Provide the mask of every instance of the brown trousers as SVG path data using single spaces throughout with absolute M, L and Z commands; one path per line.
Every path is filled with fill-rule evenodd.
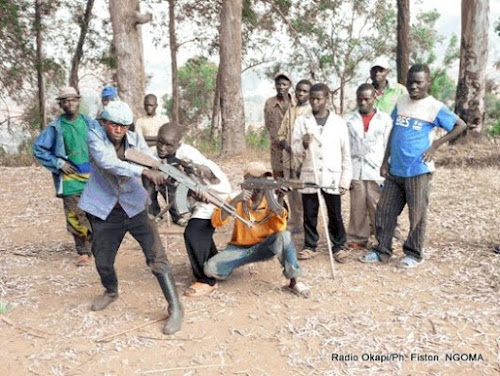
M 362 180 L 352 180 L 350 194 L 350 203 L 351 207 L 349 224 L 347 234 L 349 242 L 354 242 L 366 245 L 370 235 L 375 235 L 375 216 L 377 203 L 381 195 L 381 190 L 379 185 L 376 181 Z
M 297 190 L 293 190 L 287 193 L 287 197 L 289 206 L 289 216 L 288 225 L 290 229 L 295 227 L 301 230 L 303 229 L 303 213 L 302 194 Z M 291 174 L 289 169 L 285 168 L 284 174 L 286 179 L 298 179 L 298 175 L 294 170 Z

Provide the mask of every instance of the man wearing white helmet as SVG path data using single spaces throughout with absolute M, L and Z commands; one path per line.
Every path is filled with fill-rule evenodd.
M 106 291 L 93 302 L 90 310 L 97 311 L 102 310 L 118 298 L 118 282 L 114 266 L 114 261 L 119 247 L 127 231 L 140 243 L 148 265 L 158 281 L 168 304 L 169 317 L 163 331 L 167 335 L 180 330 L 183 316 L 183 310 L 179 300 L 168 262 L 155 223 L 149 220 L 146 209 L 148 198 L 148 194 L 142 183 L 142 178 L 146 178 L 154 184 L 160 185 L 166 182 L 167 176 L 158 171 L 145 168 L 125 161 L 125 151 L 132 148 L 153 156 L 142 135 L 127 130 L 133 121 L 132 112 L 126 103 L 119 101 L 112 101 L 102 111 L 102 127 L 89 130 L 88 138 L 91 167 L 91 176 L 81 198 L 79 205 L 88 215 L 93 231 L 92 249 L 95 259 L 96 267 Z

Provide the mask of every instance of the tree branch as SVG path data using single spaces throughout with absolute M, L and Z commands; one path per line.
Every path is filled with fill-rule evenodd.
M 145 24 L 151 21 L 152 19 L 152 14 L 148 12 L 149 13 L 140 13 L 139 11 L 135 11 L 133 15 L 133 21 L 135 25 Z

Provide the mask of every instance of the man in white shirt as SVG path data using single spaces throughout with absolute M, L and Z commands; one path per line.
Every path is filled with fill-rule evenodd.
M 157 114 L 156 111 L 158 105 L 157 102 L 157 97 L 153 94 L 147 94 L 144 99 L 144 108 L 147 115 L 137 119 L 135 123 L 135 131 L 143 136 L 146 141 L 150 147 L 156 145 L 156 141 L 157 135 L 159 130 L 162 125 L 169 122 L 168 116 L 161 114 Z
M 204 265 L 209 259 L 218 253 L 213 238 L 214 228 L 211 222 L 212 215 L 216 206 L 210 203 L 197 201 L 184 233 L 185 246 L 189 257 L 195 282 L 190 287 L 184 294 L 189 297 L 195 297 L 209 294 L 217 289 L 216 279 L 205 274 Z M 207 181 L 206 187 L 212 192 L 224 199 L 231 193 L 231 185 L 227 177 L 221 169 L 212 161 L 203 156 L 196 148 L 181 142 L 181 136 L 180 127 L 176 124 L 170 123 L 162 126 L 158 133 L 157 149 L 159 158 L 168 164 L 173 159 L 179 160 L 192 166 L 199 171 L 203 180 Z
M 388 114 L 377 109 L 374 105 L 376 98 L 375 88 L 370 84 L 366 83 L 359 86 L 356 93 L 358 109 L 346 118 L 349 135 L 353 172 L 353 177 L 351 182 L 350 197 L 351 207 L 349 224 L 347 233 L 348 239 L 348 247 L 352 249 L 361 249 L 367 246 L 370 235 L 375 235 L 375 216 L 376 206 L 381 194 L 380 184 L 385 180 L 380 174 L 380 169 L 384 156 L 385 150 L 392 125 L 392 119 Z
M 144 99 L 144 107 L 146 114 L 146 116 L 138 118 L 135 123 L 135 132 L 142 135 L 150 148 L 155 151 L 157 135 L 161 126 L 169 122 L 168 116 L 156 113 L 157 105 L 157 97 L 153 94 L 147 94 Z M 158 191 L 152 188 L 150 197 L 151 201 L 151 204 L 148 210 L 151 215 L 155 216 L 159 214 L 161 210 L 158 201 Z M 178 215 L 174 208 L 170 211 L 173 222 L 183 226 L 185 225 L 185 220 Z

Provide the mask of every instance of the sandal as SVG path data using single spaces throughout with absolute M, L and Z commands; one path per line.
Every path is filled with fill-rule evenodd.
M 311 259 L 317 256 L 318 253 L 314 250 L 309 248 L 305 248 L 298 252 L 297 257 L 300 260 L 306 260 Z
M 311 297 L 310 296 L 310 289 L 308 286 L 301 282 L 297 282 L 293 287 L 287 286 L 286 287 L 289 291 L 300 297 L 307 298 Z
M 380 257 L 378 253 L 374 251 L 370 251 L 370 252 L 359 258 L 359 262 L 360 261 L 364 263 L 369 263 L 371 264 L 376 263 L 380 263 L 381 261 Z
M 422 264 L 423 263 L 423 259 L 420 261 L 419 261 L 412 257 L 408 256 L 405 256 L 401 261 L 399 265 L 400 267 L 410 269 L 410 268 L 414 268 Z
M 185 292 L 184 295 L 187 297 L 195 297 L 207 295 L 211 294 L 213 292 L 218 289 L 218 288 L 217 284 L 216 284 L 212 286 L 208 284 L 199 282 L 196 282 L 190 286 Z
M 333 253 L 333 257 L 336 262 L 339 263 L 346 263 L 348 259 L 349 253 L 346 249 L 341 248 L 341 249 Z
M 75 265 L 78 267 L 82 267 L 89 266 L 91 265 L 91 259 L 90 255 L 86 254 L 80 254 L 78 257 L 76 263 L 75 261 Z
M 493 252 L 499 254 L 500 254 L 500 245 L 496 246 L 495 245 Z

